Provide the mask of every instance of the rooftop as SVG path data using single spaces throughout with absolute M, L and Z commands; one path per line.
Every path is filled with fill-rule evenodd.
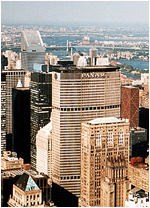
M 62 65 L 54 65 L 56 66 L 51 66 L 51 70 L 54 71 L 58 72 L 59 73 L 84 73 L 88 72 L 86 73 L 91 72 L 106 72 L 119 71 L 120 68 L 119 67 L 109 66 L 93 66 L 79 67 L 68 65 L 67 64 L 64 68 Z
M 88 123 L 93 124 L 107 123 L 116 123 L 117 122 L 118 123 L 123 121 L 125 120 L 118 119 L 114 117 L 106 117 L 104 118 L 97 118 L 88 122 Z

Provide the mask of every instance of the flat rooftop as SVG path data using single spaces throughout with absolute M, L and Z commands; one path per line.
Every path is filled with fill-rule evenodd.
M 59 73 L 81 73 L 96 72 L 106 72 L 119 71 L 120 67 L 108 66 L 91 66 L 81 67 L 71 66 L 67 66 L 67 65 L 64 67 L 60 65 L 55 65 L 57 66 L 51 66 L 51 70 Z
M 104 118 L 97 118 L 93 120 L 89 121 L 88 122 L 88 123 L 93 124 L 107 123 L 114 123 L 118 122 L 118 123 L 123 121 L 123 120 L 115 118 L 116 117 L 106 117 Z

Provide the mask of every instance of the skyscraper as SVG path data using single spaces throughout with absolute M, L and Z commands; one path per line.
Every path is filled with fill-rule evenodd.
M 68 66 L 70 67 L 55 67 L 52 77 L 52 159 L 52 177 L 54 182 L 63 187 L 72 193 L 79 197 L 80 193 L 80 174 L 81 152 L 81 122 L 90 120 L 99 117 L 107 117 L 109 116 L 120 117 L 120 73 L 119 68 L 110 66 L 111 67 L 85 67 L 79 68 Z
M 26 31 L 21 31 L 21 68 L 24 69 L 31 71 L 33 71 L 33 65 L 34 63 L 45 64 L 45 47 L 43 46 L 43 42 L 40 35 L 39 31 L 29 30 L 24 30 Z
M 6 151 L 6 73 L 1 73 L 1 152 Z
M 121 117 L 129 119 L 130 125 L 130 127 L 138 127 L 139 125 L 139 88 L 134 87 L 130 86 L 122 86 L 121 89 Z
M 13 134 L 12 133 L 12 88 L 16 87 L 19 79 L 21 79 L 22 83 L 24 83 L 24 77 L 27 72 L 28 71 L 23 70 L 19 69 L 21 70 L 9 70 L 5 71 L 5 70 L 1 72 L 7 73 L 6 74 L 6 131 L 7 135 Z M 2 109 L 3 111 L 3 106 Z
M 81 134 L 81 192 L 79 200 L 79 207 L 90 206 L 99 206 L 106 207 L 110 206 L 112 207 L 116 206 L 119 207 L 124 205 L 126 198 L 126 191 L 128 191 L 128 187 L 126 187 L 126 183 L 128 183 L 127 176 L 128 178 L 128 171 L 129 149 L 129 120 L 122 119 L 118 119 L 113 117 L 108 117 L 104 118 L 99 118 L 82 123 Z
M 20 157 L 24 158 L 25 163 L 30 163 L 30 92 L 29 88 L 26 88 L 22 87 L 20 80 L 19 81 L 16 88 L 12 88 L 12 151 L 18 152 L 17 153 L 18 157 Z M 20 86 L 19 84 L 20 82 Z
M 48 73 L 31 73 L 31 113 L 30 111 L 31 119 L 31 135 L 30 133 L 31 141 L 30 145 L 31 164 L 32 168 L 36 169 L 36 135 L 40 127 L 44 127 L 46 124 L 50 122 L 50 119 L 52 107 L 52 74 Z

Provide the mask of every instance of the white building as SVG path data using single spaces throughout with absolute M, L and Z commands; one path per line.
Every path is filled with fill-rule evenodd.
M 99 66 L 108 66 L 110 64 L 109 59 L 110 58 L 97 58 L 97 60 L 96 65 Z
M 52 122 L 49 123 L 39 130 L 36 136 L 36 149 L 37 153 L 36 164 L 36 168 L 38 172 L 42 172 L 47 175 L 51 178 L 51 172 L 52 154 Z
M 129 201 L 125 201 L 125 207 L 149 207 L 149 203 L 148 194 L 139 188 L 138 187 L 134 187 L 136 188 L 131 189 L 129 193 Z

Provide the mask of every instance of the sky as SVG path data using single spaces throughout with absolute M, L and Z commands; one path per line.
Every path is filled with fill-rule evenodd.
M 79 22 L 92 24 L 95 23 L 117 23 L 122 24 L 127 23 L 147 24 L 149 20 L 149 1 L 1 1 L 1 23 L 4 24 L 35 24 L 39 25 L 42 24 L 49 25 L 54 22 L 59 23 L 64 22 L 73 24 Z

